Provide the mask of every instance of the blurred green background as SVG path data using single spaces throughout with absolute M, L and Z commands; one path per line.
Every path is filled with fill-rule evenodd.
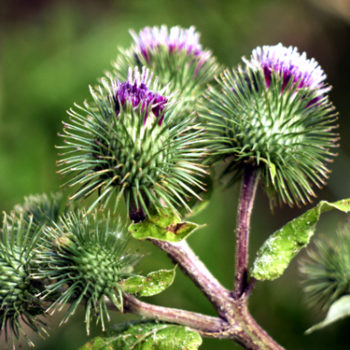
M 179 25 L 186 27 L 193 25 L 202 33 L 201 43 L 212 50 L 220 62 L 228 66 L 238 64 L 242 55 L 248 56 L 257 45 L 281 43 L 285 45 L 295 45 L 319 62 L 328 75 L 328 82 L 334 87 L 330 95 L 340 114 L 341 149 L 338 157 L 331 167 L 332 173 L 327 188 L 318 192 L 319 198 L 331 200 L 350 197 L 350 183 L 348 179 L 350 171 L 350 64 L 350 0 L 177 0 L 103 0 L 98 1 L 34 0 L 1 0 L 0 15 L 0 210 L 8 210 L 28 194 L 56 191 L 62 182 L 56 173 L 56 152 L 54 145 L 61 143 L 57 134 L 61 129 L 61 120 L 67 119 L 65 112 L 74 102 L 81 103 L 88 95 L 88 84 L 93 84 L 109 66 L 117 52 L 117 46 L 128 46 L 131 42 L 128 29 L 138 30 L 147 25 Z M 330 349 L 335 350 L 350 349 L 350 340 L 347 333 L 350 320 L 345 320 L 320 332 L 305 337 L 304 330 L 324 316 L 319 310 L 308 308 L 303 299 L 297 262 L 294 262 L 285 275 L 276 282 L 259 283 L 251 299 L 251 312 L 268 332 L 288 349 Z M 208 226 L 189 239 L 196 253 L 205 261 L 212 272 L 228 287 L 232 286 L 234 267 L 234 239 L 233 234 L 238 187 L 226 190 L 218 183 L 211 204 L 196 220 Z M 269 234 L 305 209 L 278 208 L 271 214 L 265 194 L 259 192 L 253 218 L 251 256 Z M 212 307 L 180 271 L 172 288 L 149 301 L 159 304 L 180 307 L 215 315 Z M 37 339 L 37 349 L 64 350 L 75 350 L 87 340 L 81 314 L 59 329 L 57 317 L 50 319 L 51 337 L 44 341 Z M 143 272 L 162 267 L 171 267 L 170 262 L 164 254 L 148 244 L 137 244 L 138 249 L 148 253 L 141 267 Z M 347 220 L 343 214 L 327 214 L 320 223 L 317 231 L 332 236 L 340 222 Z M 229 341 L 205 340 L 201 349 L 240 349 Z M 121 320 L 116 314 L 113 321 Z M 96 327 L 93 336 L 100 331 Z

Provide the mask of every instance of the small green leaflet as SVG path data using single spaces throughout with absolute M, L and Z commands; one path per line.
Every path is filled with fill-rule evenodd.
M 160 293 L 169 287 L 173 283 L 175 276 L 175 268 L 168 270 L 164 269 L 157 271 L 152 272 L 144 276 L 133 276 L 126 279 L 119 283 L 121 287 L 122 287 L 123 291 L 131 294 L 135 294 L 142 297 L 152 296 Z
M 321 329 L 335 322 L 348 316 L 350 316 L 350 295 L 345 295 L 333 303 L 330 307 L 327 314 L 326 318 L 321 322 L 315 325 L 308 329 L 305 333 L 308 334 L 312 333 L 313 331 Z
M 176 215 L 169 211 L 164 211 L 160 213 L 147 218 L 143 222 L 137 223 L 132 223 L 129 227 L 129 231 L 134 238 L 142 240 L 147 239 L 154 239 L 167 241 L 172 242 L 177 242 L 182 240 L 186 238 L 195 231 L 202 226 L 195 223 L 189 222 L 182 222 Z
M 127 328 L 123 327 L 116 335 L 106 338 L 98 337 L 83 346 L 78 350 L 185 350 L 197 350 L 202 343 L 202 339 L 198 333 L 186 327 L 177 325 L 158 323 L 150 323 L 145 323 L 133 324 Z
M 323 200 L 315 207 L 305 212 L 305 213 L 289 222 L 284 226 L 269 237 L 260 248 L 252 268 L 251 276 L 259 280 L 272 280 L 281 276 L 291 261 L 299 252 L 303 248 L 307 246 L 315 231 L 316 225 L 322 213 L 335 209 L 347 213 L 350 209 L 350 199 L 345 199 L 332 203 Z

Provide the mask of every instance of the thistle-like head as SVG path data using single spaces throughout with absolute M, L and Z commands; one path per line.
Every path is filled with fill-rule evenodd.
M 112 219 L 109 214 L 103 215 L 96 212 L 86 215 L 86 211 L 70 212 L 60 218 L 59 222 L 51 226 L 45 227 L 43 233 L 44 237 L 43 243 L 38 249 L 37 259 L 41 269 L 36 273 L 35 277 L 41 280 L 56 281 L 48 286 L 41 294 L 46 299 L 53 300 L 53 294 L 57 296 L 47 311 L 53 312 L 62 309 L 67 303 L 71 304 L 61 322 L 66 322 L 75 311 L 79 305 L 84 305 L 86 309 L 85 319 L 87 332 L 89 332 L 91 318 L 95 316 L 105 329 L 105 321 L 109 319 L 106 303 L 106 298 L 119 309 L 123 308 L 122 292 L 119 282 L 132 274 L 133 267 L 140 259 L 139 255 L 126 253 L 125 250 L 127 242 L 125 232 L 118 219 Z
M 43 321 L 39 319 L 44 312 L 44 308 L 41 301 L 36 295 L 42 291 L 42 284 L 33 278 L 32 273 L 36 270 L 35 257 L 35 250 L 40 232 L 37 226 L 32 227 L 33 219 L 29 218 L 24 219 L 16 214 L 4 215 L 3 223 L 0 232 L 0 331 L 5 333 L 6 339 L 10 338 L 14 339 L 23 336 L 27 341 L 30 346 L 34 345 L 23 328 L 23 324 L 27 325 L 34 331 L 40 334 L 46 334 Z
M 343 296 L 350 294 L 350 231 L 349 224 L 337 231 L 335 235 L 321 237 L 317 239 L 312 247 L 307 249 L 307 253 L 300 262 L 300 269 L 303 279 L 304 290 L 307 302 L 311 305 L 326 309 Z
M 315 196 L 312 185 L 320 186 L 325 183 L 329 172 L 327 165 L 335 155 L 334 150 L 337 146 L 338 136 L 335 130 L 336 126 L 334 108 L 329 101 L 327 93 L 330 88 L 324 83 L 325 75 L 315 60 L 306 58 L 306 54 L 299 54 L 296 48 L 286 48 L 280 44 L 270 47 L 255 48 L 250 59 L 243 59 L 245 66 L 230 70 L 228 69 L 217 79 L 219 87 L 209 87 L 205 97 L 206 102 L 201 108 L 201 114 L 206 125 L 211 144 L 212 160 L 228 159 L 226 173 L 230 173 L 234 181 L 240 177 L 243 169 L 248 165 L 253 167 L 262 174 L 262 182 L 272 199 L 276 197 L 282 202 L 292 205 L 296 203 L 305 203 Z
M 176 210 L 183 206 L 188 209 L 187 200 L 198 196 L 195 189 L 203 188 L 200 177 L 207 173 L 201 163 L 206 150 L 203 145 L 203 132 L 189 122 L 189 117 L 178 119 L 174 105 L 177 101 L 175 97 L 168 93 L 166 88 L 160 89 L 157 82 L 145 67 L 141 72 L 136 68 L 129 72 L 129 79 L 123 82 L 112 79 L 103 81 L 103 85 L 91 90 L 93 102 L 70 112 L 71 119 L 70 123 L 65 123 L 64 133 L 65 145 L 60 147 L 64 150 L 60 162 L 62 174 L 71 176 L 67 183 L 72 186 L 79 186 L 72 198 L 76 199 L 86 197 L 95 192 L 98 196 L 91 209 L 100 202 L 106 205 L 112 199 L 117 205 L 123 196 L 131 215 L 135 210 L 140 213 L 137 217 L 130 215 L 136 221 L 141 220 L 151 211 L 166 206 Z

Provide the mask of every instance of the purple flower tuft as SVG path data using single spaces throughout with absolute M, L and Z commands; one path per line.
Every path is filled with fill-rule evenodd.
M 193 26 L 187 29 L 184 29 L 176 26 L 169 29 L 164 25 L 160 27 L 146 27 L 137 34 L 133 31 L 130 32 L 138 49 L 147 61 L 149 63 L 151 51 L 156 48 L 161 47 L 167 47 L 170 53 L 178 51 L 186 51 L 187 54 L 198 58 L 203 61 L 206 61 L 210 56 L 210 51 L 203 51 L 202 47 L 199 41 L 200 36 Z
M 123 108 L 129 102 L 135 110 L 137 108 L 141 105 L 141 112 L 145 113 L 144 118 L 144 122 L 146 122 L 149 111 L 152 111 L 155 117 L 159 118 L 159 124 L 161 124 L 164 118 L 164 114 L 163 112 L 168 99 L 156 92 L 149 91 L 148 85 L 152 77 L 148 70 L 143 69 L 141 75 L 137 67 L 134 71 L 129 70 L 129 77 L 127 82 L 121 82 L 117 81 L 114 94 L 113 95 L 115 106 L 116 115 L 118 116 L 122 105 Z
M 252 54 L 250 60 L 244 60 L 248 65 L 254 69 L 263 69 L 267 87 L 271 86 L 272 72 L 280 74 L 283 77 L 282 92 L 292 79 L 292 84 L 298 84 L 298 88 L 309 88 L 313 90 L 319 90 L 320 95 L 329 91 L 330 87 L 326 86 L 324 82 L 326 75 L 320 66 L 313 58 L 308 59 L 305 52 L 301 54 L 299 53 L 297 48 L 292 46 L 286 47 L 280 43 L 272 46 L 266 46 L 258 47 L 252 51 Z

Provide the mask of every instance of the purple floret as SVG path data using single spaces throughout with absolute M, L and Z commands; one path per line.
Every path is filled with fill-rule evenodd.
M 282 92 L 292 80 L 292 84 L 298 84 L 297 88 L 309 88 L 315 91 L 320 95 L 328 92 L 330 88 L 324 84 L 326 77 L 324 72 L 317 62 L 313 58 L 308 59 L 305 52 L 301 54 L 299 53 L 297 48 L 292 46 L 286 47 L 279 43 L 279 44 L 271 46 L 266 46 L 258 47 L 252 51 L 252 54 L 250 60 L 244 60 L 248 65 L 254 69 L 263 69 L 267 87 L 270 87 L 273 72 L 280 74 L 283 79 L 282 86 Z
M 178 26 L 172 27 L 169 29 L 164 25 L 159 27 L 146 27 L 138 33 L 131 31 L 130 32 L 135 42 L 137 51 L 144 57 L 147 62 L 150 62 L 152 51 L 160 47 L 164 47 L 167 48 L 170 54 L 176 52 L 185 51 L 187 55 L 195 58 L 200 61 L 197 66 L 195 74 L 197 74 L 202 65 L 211 57 L 210 51 L 203 50 L 199 40 L 200 36 L 193 26 L 187 29 L 184 29 Z
M 168 99 L 156 92 L 150 91 L 145 82 L 148 80 L 148 71 L 143 71 L 141 78 L 137 69 L 133 72 L 129 72 L 129 80 L 125 82 L 118 82 L 115 90 L 114 97 L 116 115 L 119 116 L 121 107 L 125 107 L 128 102 L 132 104 L 133 108 L 137 109 L 141 103 L 141 112 L 145 113 L 144 118 L 144 122 L 146 122 L 148 116 L 148 112 L 151 111 L 159 120 L 160 125 L 165 117 L 163 112 Z

